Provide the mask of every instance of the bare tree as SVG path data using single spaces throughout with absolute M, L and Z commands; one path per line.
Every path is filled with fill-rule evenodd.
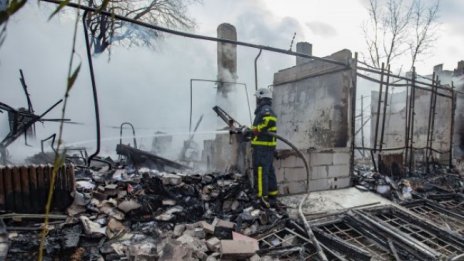
M 413 24 L 412 24 L 414 33 L 410 39 L 408 43 L 411 55 L 411 68 L 414 67 L 418 57 L 431 47 L 433 43 L 436 39 L 435 32 L 436 34 L 436 29 L 440 0 L 436 0 L 436 2 L 432 5 L 427 7 L 423 5 L 422 1 L 415 1 L 412 14 Z
M 367 48 L 366 62 L 375 67 L 379 68 L 382 62 L 390 64 L 399 57 L 406 54 L 409 50 L 411 53 L 411 63 L 413 67 L 418 56 L 426 51 L 431 45 L 434 39 L 433 33 L 439 7 L 439 0 L 434 0 L 434 5 L 424 5 L 425 0 L 369 0 L 369 6 L 367 7 L 369 14 L 369 19 L 364 23 L 362 27 Z
M 133 0 L 129 1 L 125 0 L 112 0 L 108 1 L 107 5 L 102 7 L 102 0 L 87 0 L 87 4 L 92 7 L 99 8 L 112 13 L 151 24 L 163 26 L 174 29 L 192 29 L 196 26 L 194 20 L 187 15 L 187 6 L 195 2 L 199 2 L 201 0 Z M 153 46 L 153 39 L 158 38 L 162 36 L 159 32 L 136 26 L 136 25 L 128 23 L 97 13 L 89 13 L 86 20 L 90 32 L 92 36 L 92 45 L 95 53 L 100 53 L 105 51 L 113 44 Z

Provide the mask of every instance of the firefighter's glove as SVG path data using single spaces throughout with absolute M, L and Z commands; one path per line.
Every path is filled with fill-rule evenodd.
M 254 137 L 259 135 L 259 132 L 257 128 L 253 128 L 252 131 L 253 138 Z

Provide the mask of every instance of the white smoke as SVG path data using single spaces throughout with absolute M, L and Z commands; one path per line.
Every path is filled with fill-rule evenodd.
M 167 156 L 178 155 L 184 140 L 189 138 L 190 112 L 190 80 L 194 78 L 216 80 L 217 74 L 216 58 L 217 43 L 190 39 L 176 36 L 167 36 L 162 42 L 158 42 L 156 50 L 139 47 L 128 49 L 121 47 L 113 47 L 110 62 L 105 54 L 93 58 L 100 108 L 102 142 L 101 155 L 114 155 L 115 148 L 119 141 L 119 124 L 129 120 L 136 128 L 137 142 L 140 148 L 150 151 L 154 132 L 160 131 L 170 134 L 174 133 L 172 145 L 177 151 L 169 152 Z M 27 105 L 19 80 L 19 69 L 23 69 L 35 111 L 41 113 L 54 103 L 63 97 L 69 60 L 74 19 L 48 19 L 50 12 L 48 4 L 43 6 L 44 10 L 29 2 L 8 25 L 8 34 L 5 42 L 0 48 L 0 93 L 1 101 L 15 108 Z M 81 64 L 81 70 L 71 92 L 66 117 L 82 125 L 65 125 L 63 139 L 66 146 L 83 146 L 91 153 L 95 150 L 96 141 L 95 118 L 91 86 L 82 29 L 79 24 L 76 61 Z M 301 27 L 295 19 L 273 20 L 270 14 L 253 7 L 230 22 L 237 25 L 238 38 L 242 41 L 272 46 L 287 49 L 294 31 L 300 32 Z M 237 85 L 223 102 L 235 109 L 228 112 L 242 124 L 250 125 L 250 114 L 254 109 L 254 59 L 259 50 L 238 46 L 237 50 L 238 60 L 237 73 L 227 76 L 230 80 L 246 84 L 248 93 L 243 85 Z M 215 83 L 195 82 L 193 89 L 192 129 L 200 116 L 205 115 L 194 139 L 202 146 L 202 140 L 213 138 L 218 127 L 216 115 L 211 108 L 217 104 L 217 87 Z M 292 66 L 295 58 L 285 55 L 263 52 L 258 62 L 258 74 L 260 88 L 272 84 L 273 72 Z M 37 125 L 37 142 L 31 147 L 24 146 L 24 138 L 19 138 L 9 150 L 15 161 L 40 151 L 40 140 L 58 132 L 59 124 L 47 122 Z M 0 139 L 4 137 L 9 128 L 3 112 L 0 116 Z M 61 114 L 61 104 L 48 114 L 46 118 L 59 118 Z M 253 17 L 258 23 L 251 28 L 244 22 L 247 17 Z M 125 128 L 123 143 L 132 143 L 130 132 Z M 215 35 L 204 30 L 202 34 Z M 203 24 L 206 28 L 212 24 Z M 46 149 L 51 149 L 46 143 Z

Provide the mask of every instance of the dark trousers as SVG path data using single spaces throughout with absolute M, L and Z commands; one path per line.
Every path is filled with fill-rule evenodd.
M 275 149 L 270 147 L 260 146 L 254 146 L 253 149 L 252 160 L 253 158 L 253 168 L 255 184 L 255 188 L 258 197 L 277 196 L 278 192 L 277 182 L 275 172 L 273 165 L 273 158 Z

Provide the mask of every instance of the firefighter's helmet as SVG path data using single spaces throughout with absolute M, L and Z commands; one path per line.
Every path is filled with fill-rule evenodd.
M 256 91 L 255 95 L 258 99 L 267 98 L 272 99 L 272 93 L 270 89 L 266 88 L 261 88 Z

